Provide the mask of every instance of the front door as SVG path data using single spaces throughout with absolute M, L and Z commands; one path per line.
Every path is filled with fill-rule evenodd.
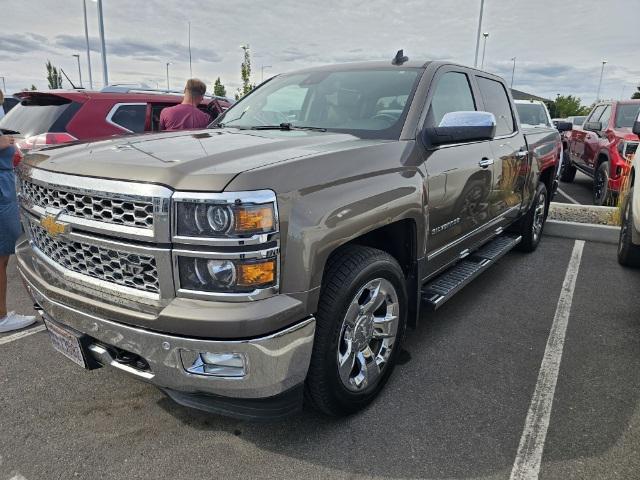
M 428 196 L 427 210 L 428 216 L 427 249 L 430 271 L 434 271 L 465 254 L 466 249 L 473 245 L 483 227 L 490 219 L 489 198 L 493 182 L 492 155 L 490 141 L 451 145 L 443 145 L 426 151 L 423 165 Z M 428 100 L 429 106 L 424 126 L 438 126 L 446 113 L 460 111 L 478 111 L 477 105 L 468 74 L 451 67 L 442 67 L 435 75 Z

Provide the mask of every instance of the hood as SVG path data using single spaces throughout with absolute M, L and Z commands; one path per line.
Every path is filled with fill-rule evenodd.
M 305 131 L 259 131 L 228 129 L 209 129 L 177 132 L 136 135 L 71 145 L 45 148 L 26 155 L 24 161 L 28 165 L 45 170 L 76 175 L 160 184 L 179 190 L 208 191 L 212 192 L 221 191 L 236 176 L 245 171 L 296 158 L 360 147 L 382 142 L 378 140 L 363 140 L 347 134 Z

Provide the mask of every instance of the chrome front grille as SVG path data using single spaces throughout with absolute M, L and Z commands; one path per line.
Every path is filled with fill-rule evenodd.
M 97 195 L 93 193 L 89 194 L 74 192 L 69 190 L 47 187 L 24 180 L 22 184 L 21 194 L 29 201 L 42 208 L 51 207 L 65 211 L 68 215 L 101 222 L 146 229 L 154 229 L 154 209 L 152 201 L 144 201 L 140 199 L 126 200 Z
M 160 293 L 159 276 L 155 258 L 151 256 L 121 251 L 61 238 L 53 238 L 39 225 L 30 220 L 28 223 L 29 233 L 34 246 L 57 264 L 71 271 L 108 282 L 152 293 Z

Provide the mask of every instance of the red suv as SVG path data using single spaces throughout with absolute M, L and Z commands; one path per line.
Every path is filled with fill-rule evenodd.
M 578 169 L 593 178 L 593 201 L 595 205 L 615 204 L 624 180 L 630 169 L 630 162 L 637 147 L 639 139 L 631 130 L 640 110 L 640 100 L 634 101 L 614 101 L 597 103 L 584 122 L 582 129 L 574 129 L 563 138 L 565 155 L 560 179 L 565 182 L 572 182 Z
M 46 92 L 28 91 L 16 94 L 20 101 L 7 115 L 0 120 L 0 129 L 6 134 L 15 135 L 19 148 L 26 150 L 42 146 L 110 136 L 159 130 L 159 117 L 162 109 L 178 104 L 182 101 L 182 95 L 178 93 L 170 93 L 152 90 L 137 90 L 126 87 L 111 86 L 100 91 L 68 90 L 54 90 Z M 199 108 L 209 114 L 213 120 L 233 103 L 230 99 L 220 97 L 205 97 Z

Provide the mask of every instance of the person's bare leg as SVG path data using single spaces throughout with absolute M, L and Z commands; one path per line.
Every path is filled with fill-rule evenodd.
M 0 318 L 4 318 L 7 314 L 7 271 L 9 256 L 0 256 Z

